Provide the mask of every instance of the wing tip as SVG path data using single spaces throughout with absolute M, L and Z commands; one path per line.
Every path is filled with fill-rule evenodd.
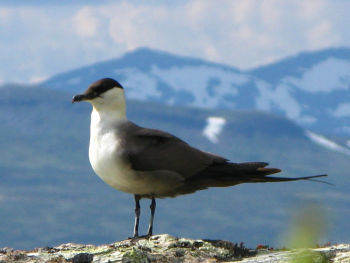
M 272 174 L 279 173 L 283 170 L 276 168 L 270 168 L 264 167 L 260 167 L 256 169 L 256 171 L 261 172 L 262 172 L 267 175 Z

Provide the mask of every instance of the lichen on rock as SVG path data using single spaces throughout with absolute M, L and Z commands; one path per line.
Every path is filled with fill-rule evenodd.
M 315 249 L 307 252 L 300 252 L 300 250 L 284 251 L 267 251 L 262 252 L 245 248 L 242 244 L 238 245 L 228 241 L 218 240 L 196 240 L 184 238 L 179 238 L 165 234 L 161 235 L 155 235 L 148 239 L 143 238 L 135 239 L 130 239 L 118 242 L 98 246 L 69 243 L 52 248 L 48 247 L 40 248 L 29 251 L 14 250 L 9 248 L 0 249 L 0 263 L 10 262 L 33 263 L 45 262 L 50 263 L 88 263 L 92 262 L 105 263 L 119 262 L 126 263 L 145 263 L 158 262 L 162 263 L 199 262 L 230 262 L 239 260 L 244 263 L 273 262 L 293 262 L 294 258 L 298 263 L 298 258 L 311 259 L 311 262 L 324 263 L 330 261 L 338 263 L 343 262 L 350 262 L 350 245 L 339 245 L 331 247 Z

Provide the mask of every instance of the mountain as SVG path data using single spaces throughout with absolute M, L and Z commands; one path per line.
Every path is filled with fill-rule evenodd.
M 276 63 L 249 71 L 249 73 L 259 80 L 256 84 L 261 94 L 266 94 L 258 99 L 259 109 L 277 112 L 281 112 L 286 116 L 295 120 L 304 127 L 323 133 L 330 134 L 349 135 L 350 107 L 349 99 L 350 99 L 350 48 L 338 48 L 336 49 L 330 49 L 314 52 L 302 53 L 294 57 L 288 58 Z
M 283 79 L 289 76 L 297 78 L 302 78 L 306 70 L 310 69 L 317 65 L 321 64 L 331 58 L 337 59 L 339 60 L 350 61 L 350 48 L 332 48 L 318 51 L 308 52 L 303 52 L 295 56 L 286 58 L 280 61 L 267 65 L 258 67 L 249 71 L 249 73 L 258 78 L 268 82 L 275 85 L 279 83 Z M 338 67 L 334 67 L 334 72 L 338 71 Z
M 316 52 L 302 53 L 294 57 L 287 58 L 272 64 L 245 71 L 227 66 L 175 55 L 145 48 L 141 48 L 126 54 L 120 58 L 98 63 L 56 75 L 42 83 L 43 87 L 67 91 L 72 94 L 85 90 L 87 86 L 96 80 L 105 77 L 111 77 L 119 80 L 126 89 L 127 98 L 143 101 L 157 102 L 169 105 L 187 106 L 211 109 L 252 109 L 270 112 L 281 115 L 293 120 L 306 129 L 310 129 L 314 132 L 330 135 L 349 136 L 350 132 L 350 49 L 346 48 L 329 49 Z
M 333 242 L 349 242 L 349 221 L 350 213 L 348 207 L 350 178 L 347 173 L 349 166 L 349 156 L 328 150 L 311 142 L 301 127 L 282 116 L 249 110 L 236 111 L 163 105 L 162 103 L 128 100 L 128 118 L 144 126 L 166 130 L 180 137 L 196 147 L 222 155 L 235 162 L 250 161 L 269 161 L 271 167 L 283 168 L 283 176 L 304 176 L 327 172 L 330 176 L 327 180 L 337 186 L 311 182 L 300 182 L 240 185 L 232 188 L 215 188 L 176 198 L 158 200 L 155 222 L 155 233 L 169 233 L 173 235 L 197 238 L 225 239 L 237 242 L 243 241 L 249 246 L 254 247 L 259 243 L 282 246 L 281 237 L 287 230 L 296 208 L 310 202 L 317 202 L 323 206 L 330 223 L 326 240 Z M 28 248 L 50 246 L 68 242 L 102 244 L 124 239 L 131 235 L 133 224 L 133 196 L 111 189 L 93 173 L 88 160 L 89 123 L 91 107 L 87 104 L 71 104 L 71 94 L 67 92 L 34 87 L 2 86 L 0 100 L 0 176 L 0 247 Z M 149 201 L 142 201 L 141 231 L 146 232 Z

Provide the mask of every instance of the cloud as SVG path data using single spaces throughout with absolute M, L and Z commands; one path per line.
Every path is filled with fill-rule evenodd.
M 173 6 L 159 5 L 155 7 L 147 4 L 137 5 L 131 2 L 122 2 L 116 5 L 109 5 L 101 8 L 110 20 L 109 31 L 112 38 L 117 44 L 125 44 L 128 50 L 145 45 L 186 55 L 192 55 L 239 66 L 245 68 L 267 63 L 274 59 L 303 50 L 305 46 L 309 49 L 314 49 L 332 46 L 340 43 L 339 35 L 336 31 L 331 20 L 326 16 L 330 5 L 325 1 L 311 1 L 306 3 L 292 0 L 284 1 L 270 0 L 258 1 L 248 0 L 220 1 L 219 5 L 215 2 L 208 0 L 192 1 Z
M 299 11 L 300 9 L 299 15 L 303 17 L 303 19 L 308 20 L 320 19 L 320 14 L 324 14 L 324 13 L 328 8 L 329 7 L 327 1 L 323 0 L 309 0 L 307 1 L 298 1 L 297 3 Z
M 73 21 L 75 28 L 77 34 L 82 37 L 91 37 L 95 36 L 98 28 L 98 18 L 93 15 L 93 11 L 92 8 L 87 7 L 83 7 L 85 8 L 80 9 L 77 14 L 73 17 Z
M 11 9 L 9 8 L 0 8 L 0 25 L 6 25 L 11 21 L 13 17 L 13 13 Z
M 34 76 L 46 76 L 90 63 L 117 57 L 126 51 L 143 46 L 159 49 L 183 55 L 192 56 L 240 67 L 245 69 L 268 63 L 283 57 L 303 51 L 342 45 L 350 45 L 350 33 L 347 26 L 350 22 L 348 12 L 350 5 L 347 1 L 317 0 L 303 1 L 287 0 L 283 1 L 273 0 L 223 0 L 218 3 L 210 0 L 178 1 L 174 2 L 164 1 L 103 1 L 98 4 L 78 4 L 53 6 L 49 4 L 26 6 L 15 5 L 0 9 L 0 32 L 4 40 L 0 45 L 0 55 L 9 67 L 0 74 L 4 80 L 15 79 L 20 72 L 22 79 L 28 81 Z
M 308 42 L 308 46 L 312 48 L 313 49 L 319 49 L 331 46 L 337 45 L 339 42 L 339 38 L 334 29 L 330 21 L 326 20 L 321 21 L 312 27 L 309 31 L 307 37 Z
M 150 45 L 154 45 L 153 40 L 159 37 L 156 35 L 157 31 L 157 27 L 153 24 L 158 21 L 153 15 L 157 15 L 157 10 L 159 13 L 159 9 L 154 9 L 154 11 L 151 7 L 143 6 L 134 6 L 133 4 L 123 3 L 120 5 L 109 6 L 107 11 L 106 8 L 103 13 L 107 15 L 109 20 L 109 33 L 114 42 L 118 44 L 125 44 L 128 50 L 136 48 L 140 46 Z M 158 33 L 162 33 L 159 30 Z
M 0 13 L 7 13 L 6 24 L 0 27 L 0 33 L 3 40 L 0 44 L 0 55 L 2 62 L 6 67 L 0 73 L 0 79 L 6 82 L 21 82 L 23 83 L 35 81 L 38 76 L 45 77 L 98 61 L 104 60 L 118 55 L 125 50 L 113 46 L 113 42 L 103 30 L 99 32 L 98 27 L 87 30 L 82 27 L 91 25 L 83 22 L 90 17 L 89 8 L 82 9 L 76 6 L 34 7 L 11 7 L 4 9 L 0 9 Z M 80 27 L 80 33 L 76 31 L 79 27 L 77 29 L 77 22 Z M 89 41 L 86 41 L 86 37 L 89 37 Z M 2 22 L 6 21 L 2 18 Z

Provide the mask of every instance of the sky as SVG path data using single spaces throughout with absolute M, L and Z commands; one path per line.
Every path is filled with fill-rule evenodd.
M 0 82 L 35 83 L 56 74 L 97 62 L 120 57 L 125 53 L 140 47 L 147 47 L 234 66 L 240 69 L 248 69 L 271 63 L 303 51 L 311 51 L 334 47 L 350 47 L 350 17 L 347 12 L 350 8 L 350 0 L 231 0 L 157 1 L 93 0 L 82 1 L 24 0 L 12 1 L 0 0 Z

